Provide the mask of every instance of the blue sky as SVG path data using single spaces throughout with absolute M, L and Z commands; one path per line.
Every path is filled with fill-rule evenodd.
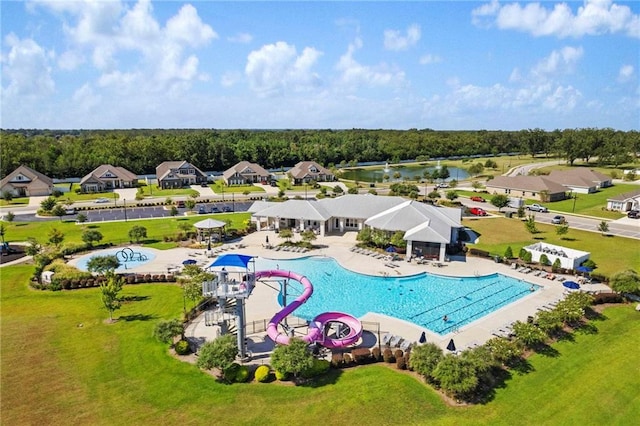
M 430 128 L 439 130 L 610 127 L 623 130 L 640 129 L 640 2 L 604 0 L 573 2 L 423 1 L 401 2 L 208 2 L 138 1 L 59 1 L 1 2 L 2 128 L 88 129 L 93 128 L 385 128 L 389 129 Z

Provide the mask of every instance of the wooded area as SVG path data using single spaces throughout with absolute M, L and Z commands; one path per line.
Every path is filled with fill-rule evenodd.
M 136 174 L 154 174 L 156 165 L 169 160 L 186 160 L 205 171 L 224 171 L 239 161 L 245 160 L 257 163 L 269 169 L 292 166 L 301 160 L 313 160 L 325 166 L 374 161 L 387 161 L 392 163 L 412 159 L 420 161 L 454 156 L 493 155 L 516 152 L 540 156 L 557 155 L 571 163 L 578 159 L 587 160 L 596 156 L 600 165 L 619 165 L 630 161 L 640 150 L 640 131 L 623 132 L 610 129 L 587 129 L 546 130 L 530 129 L 518 131 L 481 131 L 387 130 L 226 130 L 205 129 L 183 130 L 179 129 L 121 130 L 1 130 L 2 148 L 0 155 L 0 175 L 4 176 L 23 164 L 54 178 L 82 177 L 101 164 L 110 164 L 124 167 Z

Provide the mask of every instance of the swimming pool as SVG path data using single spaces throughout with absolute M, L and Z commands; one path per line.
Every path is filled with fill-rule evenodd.
M 499 274 L 477 277 L 448 277 L 424 273 L 407 277 L 383 277 L 363 275 L 344 269 L 332 258 L 308 257 L 300 259 L 288 260 L 256 259 L 256 270 L 277 269 L 291 270 L 308 277 L 314 287 L 314 293 L 308 301 L 295 311 L 295 316 L 308 320 L 323 312 L 340 311 L 359 317 L 370 311 L 408 321 L 442 335 L 457 329 L 521 298 L 540 288 L 520 280 Z M 287 294 L 301 294 L 302 286 L 291 280 Z
M 120 263 L 120 267 L 114 272 L 123 273 L 148 263 L 155 259 L 155 255 L 153 251 L 137 247 L 133 248 L 126 247 L 124 248 L 120 248 L 108 249 L 86 255 L 78 259 L 75 265 L 79 270 L 87 271 L 87 265 L 91 258 L 98 256 L 102 256 L 115 255 Z

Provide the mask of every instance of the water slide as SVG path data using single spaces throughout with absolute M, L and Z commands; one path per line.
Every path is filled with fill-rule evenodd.
M 351 345 L 358 341 L 362 333 L 362 325 L 358 319 L 345 313 L 335 312 L 326 312 L 318 315 L 310 322 L 308 332 L 301 340 L 310 343 L 317 342 L 328 348 L 339 348 Z M 292 279 L 301 283 L 304 288 L 302 294 L 274 315 L 268 324 L 267 333 L 275 343 L 287 345 L 291 337 L 278 331 L 278 325 L 289 315 L 310 298 L 313 293 L 313 287 L 310 281 L 304 276 L 290 271 L 280 270 L 257 271 L 255 275 L 257 281 L 262 278 L 278 277 Z

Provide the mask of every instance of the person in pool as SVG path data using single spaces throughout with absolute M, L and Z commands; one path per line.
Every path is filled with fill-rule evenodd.
M 446 315 L 443 316 L 443 321 L 446 322 L 448 321 L 448 316 Z

